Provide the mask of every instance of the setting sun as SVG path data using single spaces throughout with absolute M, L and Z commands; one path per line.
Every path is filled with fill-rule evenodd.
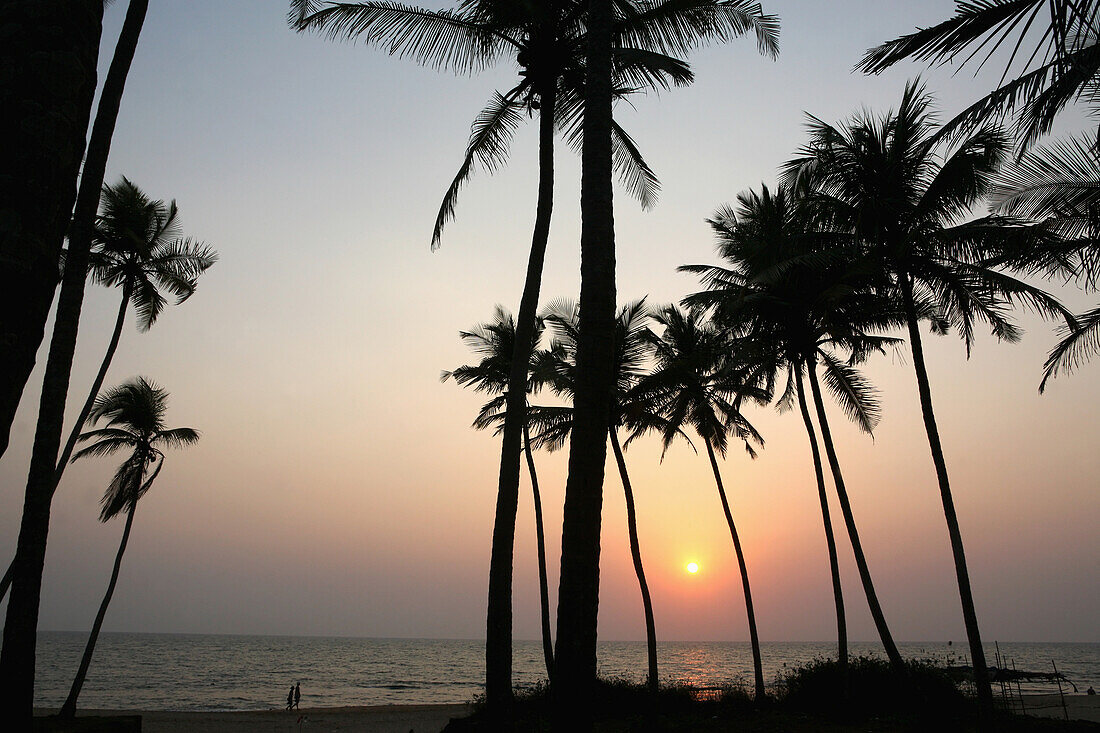
M 695 574 L 699 571 L 699 567 L 698 563 L 694 562 L 690 562 L 686 565 L 686 569 L 689 574 Z

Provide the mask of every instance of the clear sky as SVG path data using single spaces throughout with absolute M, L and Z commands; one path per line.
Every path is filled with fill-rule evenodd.
M 516 310 L 536 202 L 534 124 L 517 136 L 508 169 L 470 182 L 438 253 L 428 247 L 437 205 L 460 162 L 471 121 L 494 89 L 505 89 L 517 71 L 510 63 L 472 78 L 455 78 L 359 45 L 294 35 L 286 26 L 283 0 L 172 0 L 152 4 L 127 86 L 108 170 L 109 182 L 125 174 L 154 197 L 178 200 L 184 232 L 216 247 L 222 255 L 189 302 L 167 311 L 148 335 L 127 326 L 108 384 L 142 373 L 172 391 L 169 424 L 201 429 L 199 446 L 169 454 L 163 473 L 140 507 L 106 630 L 481 638 L 499 444 L 468 427 L 483 397 L 439 382 L 439 372 L 470 360 L 457 333 L 489 318 L 496 302 Z M 948 116 L 995 85 L 1000 67 L 977 76 L 908 64 L 871 79 L 850 71 L 867 47 L 949 16 L 951 0 L 771 0 L 764 7 L 782 17 L 781 55 L 775 62 L 759 56 L 751 39 L 696 53 L 694 87 L 633 100 L 616 111 L 664 182 L 660 205 L 645 213 L 623 194 L 616 198 L 619 299 L 677 300 L 696 286 L 676 265 L 715 261 L 706 217 L 746 188 L 773 181 L 776 168 L 803 142 L 804 111 L 828 121 L 896 105 L 906 79 L 922 73 Z M 983 335 L 969 361 L 958 338 L 927 338 L 932 387 L 964 537 L 982 632 L 986 639 L 1100 641 L 1100 506 L 1096 416 L 1100 410 L 1100 361 L 1036 393 L 1054 327 L 1024 314 L 1025 341 L 1011 346 Z M 833 413 L 839 453 L 884 611 L 898 640 L 964 639 L 948 540 L 908 358 L 878 358 L 866 371 L 883 392 L 884 418 L 873 442 Z M 827 640 L 835 634 L 828 566 L 808 446 L 798 415 L 757 408 L 749 414 L 768 442 L 757 461 L 734 450 L 722 467 L 746 553 L 761 637 L 766 640 Z M 736 562 L 705 458 L 677 445 L 661 464 L 656 443 L 643 441 L 628 450 L 659 639 L 747 640 Z M 69 469 L 55 499 L 41 611 L 43 629 L 88 629 L 108 578 L 123 523 L 98 524 L 98 500 L 117 462 L 89 459 Z M 621 485 L 610 471 L 605 487 L 600 633 L 606 639 L 644 639 L 641 605 L 629 557 Z M 563 145 L 557 159 L 557 199 L 543 289 L 544 301 L 578 293 L 579 165 Z M 14 550 L 41 376 L 32 375 L 0 473 L 0 553 Z M 531 502 L 526 476 L 521 487 L 515 566 L 515 634 L 538 638 L 538 601 Z M 89 290 L 69 403 L 75 411 L 106 346 L 118 294 Z M 555 604 L 565 455 L 539 455 L 553 600 Z M 875 639 L 843 528 L 837 524 L 851 638 Z M 1070 288 L 1057 291 L 1078 311 L 1098 299 Z M 108 8 L 107 37 L 117 34 L 126 3 Z M 702 567 L 693 577 L 683 571 L 689 559 Z

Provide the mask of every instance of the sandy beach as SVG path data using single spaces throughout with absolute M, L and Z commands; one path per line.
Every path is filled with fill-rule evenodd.
M 398 705 L 314 708 L 295 711 L 277 710 L 230 712 L 117 711 L 99 710 L 80 711 L 77 717 L 129 715 L 141 715 L 143 733 L 251 733 L 258 731 L 305 733 L 336 731 L 374 733 L 438 733 L 451 718 L 467 715 L 471 709 L 465 704 L 438 704 L 434 705 Z M 35 714 L 44 715 L 55 711 L 38 710 Z
M 1062 698 L 1057 694 L 1045 694 L 1041 695 L 1025 694 L 1023 697 L 1024 713 L 1031 716 L 1061 719 L 1065 719 L 1067 715 L 1069 720 L 1082 720 L 1100 723 L 1100 695 L 1070 694 L 1065 695 L 1065 709 L 1063 709 Z M 1014 711 L 1020 712 L 1018 697 Z

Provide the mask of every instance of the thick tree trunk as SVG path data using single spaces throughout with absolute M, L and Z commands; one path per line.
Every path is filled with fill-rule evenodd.
M 532 488 L 536 528 L 538 571 L 539 569 L 541 625 L 543 650 L 548 679 L 553 680 L 553 649 L 551 629 L 547 569 L 545 551 L 545 540 L 541 499 L 533 456 L 531 448 L 528 426 L 524 424 L 523 429 L 524 447 Z
M 56 490 L 87 418 L 103 383 L 108 369 L 118 345 L 124 322 L 129 300 L 130 287 L 128 283 L 124 288 L 122 301 L 111 340 L 97 376 L 93 382 L 88 398 L 79 414 L 56 466 L 52 491 Z M 9 565 L 0 583 L 0 601 L 5 597 L 11 585 L 14 560 Z
M 0 3 L 0 169 L 0 456 L 8 445 L 11 427 L 26 381 L 33 369 L 57 283 L 62 242 L 69 224 L 95 90 L 103 10 L 103 0 L 38 0 Z
M 754 695 L 758 702 L 764 700 L 766 695 L 762 670 L 762 664 L 755 616 L 746 564 L 736 528 L 724 488 L 715 454 L 709 438 L 704 438 L 708 455 L 733 543 L 742 581 L 754 666 Z
M 795 373 L 798 402 L 810 444 L 824 526 L 837 620 L 838 642 L 838 662 L 845 694 L 848 686 L 848 649 L 843 595 L 836 547 L 826 489 L 820 452 L 815 431 L 805 398 L 800 365 Z
M 862 547 L 832 439 L 816 373 L 816 363 L 810 360 L 807 364 L 807 372 L 824 444 L 847 531 L 870 611 L 886 653 L 895 671 L 905 673 L 905 665 L 894 642 L 881 609 Z
M 515 343 L 508 383 L 489 578 L 486 644 L 486 703 L 490 710 L 498 711 L 509 706 L 512 698 L 512 587 L 515 527 L 517 513 L 522 429 L 526 422 L 526 398 L 529 362 L 533 341 L 543 267 L 553 207 L 555 91 L 552 87 L 541 94 L 539 153 L 539 187 L 535 223 L 525 283 L 517 317 Z
M 563 519 L 561 570 L 559 585 L 554 688 L 556 730 L 583 730 L 591 727 L 590 699 L 595 686 L 601 518 L 610 397 L 613 384 L 616 292 L 611 139 L 612 106 L 611 51 L 611 0 L 589 0 L 588 41 L 583 132 L 581 200 L 581 278 L 576 390 Z
M 66 718 L 75 718 L 77 700 L 85 681 L 90 664 L 107 609 L 116 586 L 122 560 L 131 530 L 136 505 L 131 504 L 127 517 L 119 548 L 115 559 L 111 577 L 107 589 L 96 616 L 76 675 L 67 698 L 59 712 L 59 717 Z
M 634 498 L 624 456 L 618 440 L 615 428 L 611 428 L 608 433 L 620 475 L 625 495 L 629 541 L 632 559 L 642 598 L 647 638 L 648 672 L 647 685 L 652 693 L 656 693 L 659 688 L 658 663 L 654 617 L 651 598 L 641 558 Z
M 67 393 L 81 310 L 93 222 L 114 127 L 126 79 L 144 19 L 148 0 L 132 0 L 104 84 L 90 140 L 71 230 L 68 255 L 46 367 L 13 573 L 13 582 L 3 634 L 3 648 L 0 652 L 0 687 L 9 693 L 10 708 L 18 721 L 29 723 L 32 714 L 36 639 L 41 583 L 49 525 L 49 518 Z
M 979 704 L 980 726 L 988 730 L 992 727 L 993 701 L 989 674 L 979 630 L 960 530 L 952 495 L 941 443 L 934 415 L 917 314 L 915 308 L 911 283 L 906 275 L 902 274 L 899 279 L 901 285 L 914 366 L 925 427 L 938 481 L 943 508 L 949 532 L 965 626 L 974 668 L 975 683 Z

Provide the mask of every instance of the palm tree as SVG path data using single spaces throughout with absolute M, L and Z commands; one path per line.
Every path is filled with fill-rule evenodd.
M 869 50 L 857 68 L 869 73 L 878 73 L 908 57 L 936 64 L 953 63 L 959 55 L 969 52 L 959 66 L 980 57 L 979 69 L 1002 47 L 1012 47 L 998 88 L 977 101 L 944 126 L 939 135 L 970 131 L 1005 114 L 1015 114 L 1022 148 L 1026 148 L 1050 130 L 1058 113 L 1068 104 L 1082 97 L 1096 98 L 1100 59 L 1097 43 L 1100 38 L 1100 3 L 1095 0 L 957 0 L 955 16 L 934 26 L 900 37 Z M 1005 78 L 1016 60 L 1026 58 L 1019 77 L 1006 82 Z
M 150 199 L 136 186 L 124 177 L 116 185 L 103 187 L 103 204 L 94 235 L 95 250 L 90 254 L 90 277 L 101 285 L 121 288 L 122 297 L 113 332 L 99 370 L 58 460 L 52 490 L 56 490 L 77 442 L 83 425 L 101 389 L 121 336 L 128 306 L 132 304 L 137 314 L 139 332 L 148 331 L 168 301 L 160 290 L 171 292 L 179 305 L 194 293 L 198 277 L 217 261 L 217 254 L 209 247 L 178 238 L 177 209 L 174 201 L 169 205 Z M 11 582 L 13 564 L 0 582 L 0 599 L 6 594 Z
M 21 221 L 21 213 L 33 212 L 24 225 L 39 252 L 53 252 L 43 264 L 51 272 L 45 282 L 34 272 L 16 275 L 27 280 L 9 291 L 17 299 L 27 298 L 13 310 L 27 320 L 13 341 L 11 352 L 29 372 L 42 332 L 38 319 L 45 320 L 45 311 L 35 312 L 40 305 L 48 309 L 56 279 L 56 266 L 60 251 L 39 226 L 61 223 L 56 235 L 58 246 L 68 222 L 69 249 L 44 376 L 20 530 L 11 578 L 15 587 L 9 600 L 0 655 L 0 681 L 13 699 L 16 718 L 29 726 L 33 710 L 33 688 L 38 608 L 50 510 L 67 392 L 80 317 L 92 227 L 109 150 L 125 84 L 147 10 L 147 0 L 131 0 L 102 89 L 89 140 L 72 221 L 67 221 L 72 194 L 63 194 L 64 210 L 50 209 L 59 202 L 54 185 L 66 186 L 67 171 L 54 168 L 53 162 L 79 162 L 87 116 L 82 111 L 70 120 L 66 111 L 83 110 L 82 102 L 59 100 L 49 124 L 20 126 L 61 132 L 60 138 L 46 135 L 37 140 L 17 142 L 13 144 L 35 169 L 31 172 L 14 174 L 21 192 L 10 198 L 6 189 L 0 198 L 26 210 L 13 216 L 0 216 L 3 221 Z M 47 24 L 52 35 L 59 26 L 70 32 L 82 28 L 75 38 L 62 33 L 46 42 L 49 48 L 57 39 L 71 45 L 65 53 L 74 54 L 86 67 L 78 76 L 92 75 L 89 95 L 94 92 L 95 54 L 84 56 L 98 43 L 104 2 L 84 2 L 57 7 L 57 15 L 66 19 Z M 7 379 L 0 401 L 0 453 L 6 445 L 9 425 L 8 406 L 14 411 L 27 374 L 16 374 L 10 385 Z M 53 64 L 43 64 L 43 54 L 36 48 L 32 63 L 36 69 L 57 69 Z M 7 3 L 0 19 L 2 26 L 12 31 L 8 8 L 23 4 Z M 45 186 L 27 185 L 43 180 L 39 168 L 57 173 Z M 33 84 L 43 84 L 36 71 L 17 75 Z M 78 130 L 66 128 L 73 120 L 79 123 L 79 142 L 63 139 Z M 67 83 L 50 80 L 45 86 L 69 92 Z M 47 153 L 38 145 L 43 141 L 57 146 Z M 0 338 L 7 338 L 7 326 L 0 321 Z M 5 241 L 0 258 L 9 259 Z M 2 302 L 0 313 L 8 313 L 8 303 Z M 40 200 L 28 205 L 25 195 Z M 88 24 L 94 16 L 94 35 Z M 42 41 L 35 30 L 29 36 Z M 36 3 L 37 13 L 47 12 Z
M 99 218 L 94 235 L 96 249 L 90 255 L 90 277 L 102 285 L 122 288 L 122 297 L 113 332 L 105 355 L 86 400 L 58 460 L 52 490 L 56 490 L 78 440 L 82 427 L 94 404 L 118 345 L 128 306 L 132 304 L 137 314 L 139 331 L 148 331 L 168 301 L 160 291 L 165 290 L 176 296 L 178 305 L 190 297 L 196 288 L 197 278 L 217 261 L 217 255 L 210 247 L 177 238 L 176 206 L 174 200 L 168 207 L 161 201 L 152 201 L 135 185 L 123 177 L 117 185 L 103 187 L 103 211 Z M 13 575 L 13 562 L 0 583 L 0 598 L 6 595 Z
M 5 137 L 0 160 L 0 424 L 0 457 L 5 453 L 14 416 L 41 343 L 58 280 L 57 260 L 71 216 L 96 87 L 97 61 L 102 31 L 104 0 L 45 0 L 36 3 L 6 2 L 0 5 L 0 28 L 4 28 L 4 39 L 0 46 L 0 109 Z M 25 714 L 29 717 L 31 704 L 28 697 Z
M 104 420 L 104 427 L 80 434 L 80 441 L 95 441 L 72 456 L 74 461 L 87 456 L 109 455 L 124 449 L 131 452 L 116 472 L 102 499 L 100 520 L 105 522 L 125 511 L 127 518 L 109 583 L 96 617 L 72 687 L 59 715 L 64 718 L 75 717 L 77 699 L 84 683 L 105 614 L 116 585 L 122 560 L 132 527 L 136 505 L 149 489 L 163 467 L 164 455 L 161 448 L 176 448 L 194 444 L 199 438 L 199 433 L 191 428 L 167 428 L 164 421 L 167 408 L 168 392 L 140 376 L 105 392 L 97 399 L 89 418 L 92 424 Z
M 852 366 L 869 351 L 879 350 L 895 340 L 867 334 L 900 324 L 902 320 L 890 303 L 870 292 L 868 274 L 842 233 L 818 229 L 798 192 L 780 185 L 773 193 L 764 185 L 760 194 L 750 191 L 738 195 L 738 208 L 722 207 L 709 221 L 718 238 L 718 252 L 730 267 L 695 265 L 679 268 L 699 275 L 708 289 L 685 298 L 684 304 L 713 312 L 718 322 L 742 338 L 742 356 L 773 372 L 786 372 L 787 385 L 779 404 L 785 410 L 796 397 L 809 439 L 827 544 L 838 626 L 838 659 L 844 679 L 847 667 L 847 643 L 843 596 L 818 443 L 804 395 L 803 373 L 811 373 L 811 387 L 816 381 L 817 363 L 824 364 L 826 383 L 849 417 L 870 435 L 879 419 L 880 409 L 873 389 Z M 888 657 L 898 670 L 905 667 L 885 620 L 862 547 L 823 406 L 816 392 L 815 404 L 839 502 L 871 613 Z M 847 364 L 836 357 L 837 348 L 851 355 Z
M 753 444 L 762 445 L 763 438 L 740 412 L 740 404 L 746 399 L 766 404 L 772 395 L 762 386 L 761 370 L 737 362 L 728 340 L 711 324 L 704 321 L 701 312 L 685 313 L 672 305 L 652 315 L 664 332 L 659 336 L 650 331 L 648 337 L 656 351 L 656 366 L 651 374 L 643 378 L 635 389 L 638 394 L 646 395 L 656 403 L 664 422 L 661 434 L 665 448 L 689 426 L 704 442 L 735 551 L 742 581 L 754 664 L 755 698 L 760 701 L 766 698 L 756 623 L 746 563 L 718 465 L 716 453 L 725 456 L 730 435 L 743 442 L 750 455 L 755 456 Z
M 522 118 L 521 111 L 540 111 L 539 192 L 531 251 L 517 321 L 517 344 L 531 343 L 552 209 L 553 181 L 553 146 L 555 125 L 568 129 L 570 142 L 577 143 L 584 102 L 585 3 L 574 1 L 518 3 L 495 0 L 465 0 L 455 11 L 432 11 L 387 2 L 323 3 L 313 0 L 292 0 L 290 19 L 295 28 L 323 31 L 331 37 L 356 37 L 384 46 L 390 54 L 411 55 L 420 63 L 467 72 L 482 68 L 510 50 L 521 68 L 521 81 L 505 94 L 497 93 L 474 122 L 464 161 L 445 196 L 436 220 L 432 243 L 437 246 L 444 225 L 453 215 L 458 191 L 471 174 L 477 161 L 491 172 L 505 162 L 511 137 Z M 613 95 L 621 96 L 639 87 L 660 87 L 691 82 L 687 65 L 662 51 L 679 53 L 709 38 L 723 40 L 756 29 L 759 43 L 774 50 L 774 28 L 755 6 L 742 0 L 673 2 L 620 4 L 621 23 L 614 29 Z M 490 572 L 486 654 L 487 699 L 491 707 L 507 701 L 511 695 L 511 576 L 524 402 L 521 389 L 526 379 L 526 355 L 518 350 L 512 359 L 504 428 Z M 645 206 L 653 202 L 658 184 L 629 136 L 610 121 L 614 165 Z M 640 39 L 645 45 L 638 48 L 626 47 L 622 40 Z
M 442 371 L 441 382 L 453 378 L 459 385 L 492 395 L 491 399 L 483 405 L 473 425 L 477 430 L 494 426 L 497 434 L 502 433 L 506 411 L 506 392 L 510 365 L 515 343 L 515 323 L 511 315 L 498 304 L 492 321 L 482 324 L 467 332 L 461 332 L 460 336 L 474 352 L 482 357 L 477 364 L 461 366 L 451 371 Z M 524 450 L 531 482 L 535 515 L 541 611 L 541 627 L 544 659 L 548 678 L 553 678 L 553 648 L 551 636 L 550 615 L 542 505 L 529 431 L 530 413 L 523 427 Z M 525 393 L 530 394 L 540 386 L 534 375 L 539 371 L 533 348 L 529 360 L 529 381 Z M 538 318 L 533 343 L 539 343 L 544 326 L 542 320 Z
M 560 728 L 570 724 L 591 725 L 585 714 L 596 676 L 596 651 L 599 581 L 599 545 L 608 414 L 613 383 L 613 343 L 616 295 L 612 171 L 613 167 L 612 134 L 613 60 L 615 4 L 610 0 L 590 0 L 588 10 L 588 44 L 585 69 L 581 197 L 581 277 L 576 399 L 563 518 L 561 571 L 559 585 L 558 630 L 555 659 L 561 682 L 555 691 Z M 711 4 L 723 12 L 733 11 L 738 20 L 733 36 L 755 29 L 760 48 L 774 53 L 778 24 L 774 17 L 762 15 L 758 4 L 738 1 Z M 703 24 L 663 23 L 650 33 L 675 40 L 683 27 L 712 30 L 718 13 L 703 13 Z M 678 18 L 675 1 L 642 6 L 638 19 L 663 13 L 670 20 Z M 644 25 L 635 21 L 632 31 L 641 33 Z
M 634 496 L 618 432 L 621 427 L 629 431 L 626 444 L 647 431 L 664 425 L 652 411 L 652 405 L 630 393 L 643 374 L 651 349 L 645 335 L 649 315 L 644 298 L 623 306 L 616 317 L 615 348 L 615 383 L 611 406 L 608 433 L 624 491 L 627 514 L 628 537 L 632 560 L 641 593 L 647 638 L 648 688 L 655 693 L 659 685 L 655 624 L 652 603 L 641 555 Z M 570 301 L 558 301 L 550 305 L 543 317 L 556 335 L 549 351 L 542 353 L 543 366 L 540 370 L 548 384 L 556 394 L 572 402 L 576 389 L 576 355 L 579 332 L 579 314 L 577 304 Z M 531 407 L 531 423 L 537 427 L 536 445 L 553 451 L 565 446 L 573 427 L 573 407 L 541 407 Z
M 785 167 L 788 180 L 802 180 L 813 189 L 812 200 L 824 218 L 856 236 L 889 283 L 883 290 L 897 299 L 904 313 L 923 416 L 951 542 L 964 619 L 974 667 L 982 720 L 990 720 L 992 697 L 960 531 L 934 413 L 919 326 L 922 302 L 934 305 L 944 321 L 958 328 L 969 350 L 976 320 L 986 321 L 997 338 L 1016 342 L 1021 334 L 1005 313 L 1011 303 L 1024 303 L 1047 315 L 1071 316 L 1046 293 L 981 264 L 983 256 L 1045 240 L 1040 229 L 1015 226 L 993 215 L 959 223 L 988 190 L 989 185 L 1008 152 L 1008 139 L 995 128 L 985 127 L 948 149 L 937 144 L 928 95 L 914 82 L 906 87 L 899 110 L 878 118 L 865 112 L 838 128 L 811 117 L 809 144 Z
M 1052 247 L 1026 249 L 1002 258 L 1007 265 L 1020 270 L 1077 279 L 1087 288 L 1095 290 L 1100 266 L 1100 147 L 1087 135 L 1080 135 L 1052 143 L 1034 147 L 1003 170 L 990 194 L 993 210 L 1004 215 L 1040 222 L 1063 239 Z M 1043 392 L 1048 381 L 1061 371 L 1068 372 L 1100 351 L 1100 306 L 1077 316 L 1077 323 L 1062 327 L 1063 337 L 1047 357 L 1039 390 Z

